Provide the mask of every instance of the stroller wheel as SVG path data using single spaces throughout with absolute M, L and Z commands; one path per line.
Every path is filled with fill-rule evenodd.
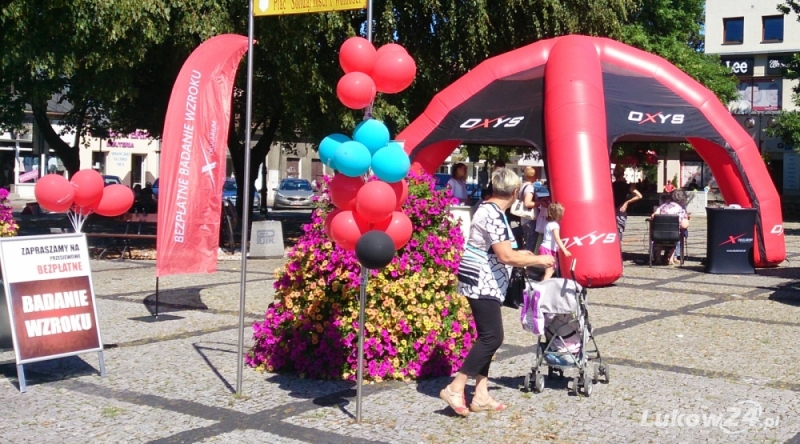
M 573 382 L 572 391 L 575 396 L 578 396 L 579 392 L 580 384 L 580 380 L 578 376 L 573 377 Z
M 599 380 L 599 368 L 597 365 L 593 365 L 593 371 L 592 384 L 597 384 Z
M 609 377 L 610 371 L 610 367 L 604 364 L 602 366 L 601 364 L 599 370 L 600 374 L 604 376 L 605 382 L 607 385 L 610 381 L 610 375 Z
M 545 382 L 544 379 L 544 375 L 542 374 L 537 374 L 535 378 L 533 389 L 534 393 L 541 393 L 543 390 Z
M 527 374 L 524 379 L 524 385 L 520 388 L 523 392 L 527 393 L 531 391 L 531 373 Z
M 593 382 L 587 379 L 584 379 L 583 390 L 584 394 L 586 397 L 590 397 L 593 390 Z

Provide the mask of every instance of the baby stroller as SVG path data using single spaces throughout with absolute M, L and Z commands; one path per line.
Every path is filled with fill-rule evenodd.
M 539 393 L 544 389 L 544 375 L 540 369 L 544 362 L 548 365 L 548 378 L 553 378 L 556 374 L 563 379 L 565 369 L 575 368 L 579 374 L 573 377 L 572 391 L 577 396 L 580 388 L 586 397 L 591 396 L 593 384 L 602 376 L 607 384 L 609 380 L 609 366 L 604 364 L 592 332 L 586 304 L 586 289 L 577 283 L 574 272 L 577 260 L 573 259 L 570 270 L 573 279 L 553 278 L 540 283 L 527 283 L 521 314 L 521 322 L 524 330 L 534 333 L 537 337 L 535 360 L 530 373 L 525 376 L 523 390 Z

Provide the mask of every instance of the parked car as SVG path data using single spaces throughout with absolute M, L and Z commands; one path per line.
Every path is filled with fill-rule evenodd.
M 104 181 L 104 186 L 109 186 L 115 184 L 122 184 L 121 178 L 117 176 L 109 175 L 103 175 L 102 177 Z
M 314 194 L 310 181 L 303 179 L 293 179 L 283 179 L 280 183 L 278 189 L 276 190 L 273 209 L 299 208 L 314 208 L 314 203 L 313 198 Z
M 223 200 L 228 199 L 235 205 L 237 201 L 237 193 L 238 189 L 237 184 L 235 179 L 230 178 L 225 180 L 223 187 Z M 260 208 L 260 197 L 257 189 L 253 189 L 253 193 L 252 204 L 254 208 Z

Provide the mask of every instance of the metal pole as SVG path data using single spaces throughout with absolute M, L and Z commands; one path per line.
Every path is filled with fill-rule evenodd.
M 373 25 L 372 8 L 373 4 L 372 0 L 368 0 L 367 11 L 367 39 L 370 43 L 374 40 L 372 39 Z
M 367 7 L 367 39 L 371 44 L 373 41 L 373 13 L 373 0 L 368 0 Z M 365 120 L 371 118 L 374 103 L 374 99 L 365 110 Z
M 361 423 L 362 413 L 362 396 L 364 359 L 364 330 L 365 318 L 366 292 L 368 277 L 368 269 L 362 265 L 361 270 L 361 284 L 359 300 L 359 322 L 358 345 L 357 391 L 356 418 L 357 423 Z M 372 43 L 372 11 L 373 1 L 369 0 L 367 7 L 367 40 Z M 371 118 L 374 100 L 365 110 L 365 119 Z
M 156 319 L 158 317 L 159 299 L 159 278 L 157 275 L 156 282 L 156 296 L 155 313 L 154 315 Z
M 362 402 L 363 371 L 364 365 L 363 361 L 364 353 L 364 332 L 365 316 L 366 294 L 368 275 L 368 271 L 363 265 L 361 268 L 361 284 L 359 302 L 359 322 L 358 345 L 357 389 L 356 422 L 361 422 Z
M 242 391 L 243 357 L 244 335 L 244 322 L 245 306 L 247 259 L 247 245 L 249 226 L 249 218 L 251 209 L 250 184 L 250 162 L 251 126 L 252 88 L 253 64 L 254 21 L 253 12 L 253 1 L 249 0 L 248 9 L 248 36 L 246 102 L 244 161 L 244 181 L 242 201 L 243 205 L 241 248 L 242 259 L 241 264 L 239 323 L 239 332 L 237 354 L 237 370 L 236 393 L 241 395 Z

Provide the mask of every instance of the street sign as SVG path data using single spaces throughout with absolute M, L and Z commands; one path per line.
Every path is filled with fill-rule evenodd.
M 253 0 L 254 4 L 253 12 L 255 16 L 261 16 L 325 12 L 346 10 L 363 9 L 367 9 L 367 0 Z

